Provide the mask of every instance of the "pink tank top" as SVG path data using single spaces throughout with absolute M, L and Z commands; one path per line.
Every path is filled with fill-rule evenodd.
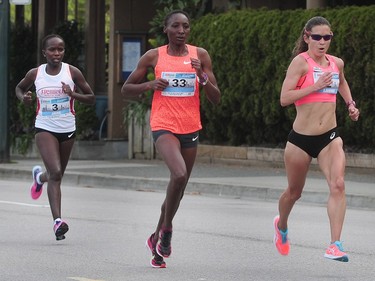
M 154 91 L 152 105 L 151 109 L 150 124 L 152 131 L 161 130 L 168 130 L 177 134 L 185 134 L 195 132 L 202 128 L 200 116 L 200 104 L 199 85 L 197 79 L 195 70 L 192 68 L 190 58 L 197 58 L 197 46 L 186 45 L 188 49 L 188 55 L 180 57 L 167 55 L 167 44 L 158 48 L 158 60 L 155 69 L 155 78 L 163 78 L 169 80 L 169 86 L 163 91 Z
M 328 67 L 323 68 L 319 65 L 309 56 L 307 52 L 305 52 L 298 55 L 304 57 L 309 66 L 309 70 L 305 75 L 301 77 L 297 84 L 296 89 L 302 89 L 314 84 L 318 79 L 324 72 L 333 72 L 332 82 L 331 85 L 316 92 L 313 92 L 295 102 L 295 106 L 310 103 L 329 102 L 336 103 L 336 95 L 338 91 L 339 83 L 339 70 L 332 56 L 326 54 L 326 58 L 328 59 L 329 63 Z

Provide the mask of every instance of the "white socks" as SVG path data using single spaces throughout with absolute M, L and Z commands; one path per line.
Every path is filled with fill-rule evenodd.
M 36 179 L 37 183 L 41 185 L 42 184 L 44 183 L 42 181 L 41 183 L 40 177 L 42 173 L 43 172 L 39 172 L 36 176 Z

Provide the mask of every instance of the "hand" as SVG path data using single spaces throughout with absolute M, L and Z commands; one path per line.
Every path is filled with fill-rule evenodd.
M 359 109 L 358 109 L 352 104 L 350 105 L 349 105 L 348 109 L 349 113 L 349 117 L 354 121 L 358 121 L 359 117 L 360 114 Z
M 324 72 L 319 78 L 314 85 L 317 87 L 317 90 L 320 90 L 327 87 L 332 84 L 332 79 L 333 73 L 331 72 Z
M 150 89 L 157 91 L 163 91 L 169 84 L 168 80 L 161 78 L 150 81 L 149 88 L 150 86 Z
M 203 78 L 202 74 L 203 72 L 201 62 L 199 59 L 194 58 L 190 58 L 191 62 L 191 65 L 194 70 L 195 68 L 195 70 L 197 74 L 200 78 Z
M 68 85 L 61 81 L 62 87 L 63 92 L 69 96 L 72 96 L 73 93 L 69 85 Z
M 32 93 L 33 92 L 29 91 L 27 92 L 23 95 L 22 102 L 27 105 L 31 105 L 32 103 Z

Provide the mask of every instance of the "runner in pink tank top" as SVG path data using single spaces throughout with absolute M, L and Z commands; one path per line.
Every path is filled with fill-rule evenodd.
M 319 78 L 323 73 L 332 73 L 332 83 L 326 87 L 317 91 L 311 93 L 305 96 L 298 100 L 296 100 L 294 104 L 297 106 L 308 103 L 323 102 L 329 102 L 336 103 L 336 95 L 338 91 L 339 81 L 339 70 L 336 64 L 333 56 L 326 54 L 325 56 L 328 63 L 326 67 L 322 66 L 315 62 L 315 60 L 309 56 L 308 52 L 304 52 L 298 55 L 302 57 L 307 61 L 308 67 L 308 72 L 302 77 L 300 79 L 297 84 L 297 89 L 303 89 L 308 87 L 314 84 Z
M 338 261 L 347 262 L 349 259 L 343 248 L 341 241 L 341 235 L 346 208 L 344 175 L 345 155 L 343 148 L 343 142 L 338 133 L 336 118 L 336 97 L 338 92 L 348 107 L 348 115 L 353 121 L 357 121 L 359 117 L 359 112 L 352 97 L 350 89 L 344 75 L 344 63 L 342 59 L 327 54 L 333 35 L 330 24 L 325 18 L 318 16 L 310 19 L 303 29 L 294 49 L 294 57 L 289 67 L 281 89 L 280 102 L 283 107 L 295 103 L 297 114 L 286 145 L 284 157 L 288 186 L 279 199 L 279 213 L 274 219 L 274 242 L 279 254 L 288 255 L 290 248 L 288 236 L 288 218 L 295 203 L 301 196 L 312 158 L 317 158 L 319 166 L 327 180 L 330 192 L 327 209 L 331 231 L 328 246 L 325 251 L 324 257 Z M 294 237 L 294 241 L 299 238 Z
M 153 233 L 147 239 L 146 244 L 152 255 L 150 263 L 152 267 L 162 268 L 167 267 L 164 259 L 170 256 L 172 249 L 171 245 L 172 231 L 172 222 L 182 198 L 194 164 L 197 151 L 199 132 L 201 128 L 200 111 L 200 88 L 204 88 L 205 96 L 214 104 L 218 104 L 220 100 L 220 92 L 212 69 L 211 58 L 205 49 L 185 44 L 190 32 L 190 20 L 188 14 L 180 10 L 170 12 L 166 17 L 164 23 L 164 31 L 168 37 L 169 44 L 148 51 L 141 57 L 136 68 L 130 75 L 124 84 L 121 91 L 125 96 L 136 97 L 148 90 L 154 90 L 150 121 L 155 145 L 158 152 L 166 164 L 170 172 L 170 180 L 167 186 L 166 197 L 162 205 L 160 218 Z M 149 67 L 155 70 L 155 80 L 143 82 Z

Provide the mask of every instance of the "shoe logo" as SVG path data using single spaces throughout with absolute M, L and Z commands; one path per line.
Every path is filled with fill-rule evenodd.
M 333 253 L 332 254 L 335 252 L 333 247 L 331 247 L 327 249 L 328 254 L 329 253 Z
M 330 136 L 331 141 L 335 136 L 335 132 L 332 132 Z
M 183 63 L 186 65 L 191 63 L 191 61 L 184 61 Z
M 327 253 L 332 255 L 336 255 L 339 253 L 335 253 L 339 250 L 334 247 L 330 247 L 327 249 Z
M 199 136 L 195 136 L 197 137 L 193 137 L 192 140 L 193 142 L 197 140 Z
M 69 133 L 68 138 L 71 138 L 73 136 L 74 132 L 70 134 Z

